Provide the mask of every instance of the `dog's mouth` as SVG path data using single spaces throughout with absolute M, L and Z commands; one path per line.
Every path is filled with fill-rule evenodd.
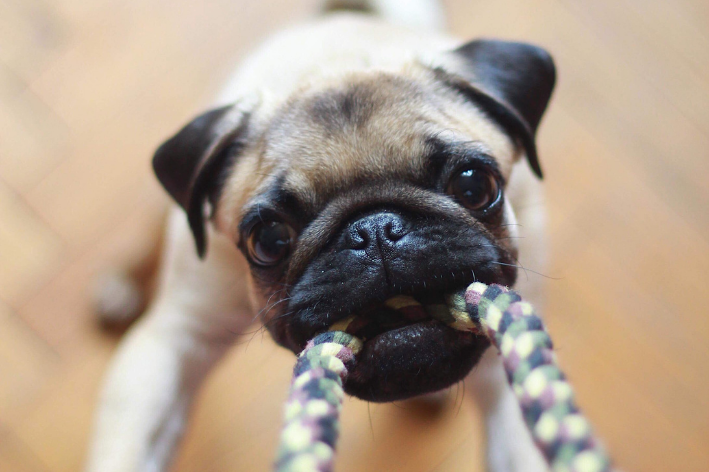
M 382 303 L 371 305 L 354 315 L 333 324 L 329 329 L 347 332 L 363 340 L 363 347 L 345 385 L 345 389 L 348 393 L 369 401 L 393 401 L 444 389 L 463 379 L 490 344 L 484 336 L 456 330 L 439 321 L 448 310 L 447 295 L 440 293 L 422 293 L 415 296 L 395 296 Z
M 367 401 L 382 402 L 399 400 L 449 388 L 465 378 L 490 344 L 484 335 L 455 329 L 440 320 L 447 318 L 436 313 L 450 314 L 446 297 L 465 289 L 472 281 L 513 285 L 515 272 L 502 270 L 498 264 L 475 261 L 470 255 L 470 263 L 465 260 L 465 267 L 474 267 L 474 271 L 460 269 L 462 262 L 449 269 L 448 276 L 441 276 L 433 263 L 427 267 L 428 274 L 422 276 L 423 269 L 411 269 L 411 263 L 388 279 L 359 273 L 352 274 L 352 280 L 340 279 L 328 283 L 324 288 L 302 285 L 292 292 L 286 314 L 270 326 L 275 339 L 296 353 L 300 352 L 315 335 L 330 330 L 346 331 L 362 340 L 363 345 L 343 387 L 347 393 Z M 317 284 L 321 279 L 318 272 L 304 281 Z
M 329 330 L 335 330 L 344 331 L 357 337 L 365 343 L 387 332 L 399 330 L 415 325 L 443 318 L 442 314 L 448 311 L 447 295 L 439 294 L 428 295 L 414 297 L 406 295 L 397 295 L 381 303 L 370 305 L 354 315 L 339 321 L 330 326 Z

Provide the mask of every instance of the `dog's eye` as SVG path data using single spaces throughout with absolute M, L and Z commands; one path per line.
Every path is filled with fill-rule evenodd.
M 462 171 L 455 175 L 451 180 L 448 187 L 448 193 L 455 197 L 459 202 L 471 211 L 482 211 L 488 208 L 498 200 L 500 193 L 500 187 L 497 178 L 489 172 L 480 169 L 470 168 Z
M 284 223 L 275 221 L 267 221 L 256 224 L 252 229 L 247 241 L 248 255 L 255 264 L 263 266 L 273 266 L 284 260 L 290 254 L 294 232 L 290 226 Z

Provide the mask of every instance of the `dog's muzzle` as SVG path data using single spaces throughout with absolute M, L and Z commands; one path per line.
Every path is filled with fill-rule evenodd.
M 391 401 L 444 389 L 463 379 L 489 345 L 485 337 L 452 329 L 425 312 L 410 316 L 392 306 L 391 297 L 410 296 L 425 306 L 445 306 L 444 295 L 462 289 L 474 281 L 511 284 L 514 280 L 506 266 L 496 264 L 502 253 L 480 229 L 442 218 L 424 217 L 388 209 L 357 215 L 340 230 L 309 265 L 291 291 L 287 313 L 279 328 L 272 331 L 279 342 L 298 354 L 313 336 L 348 318 L 355 317 L 350 331 L 364 341 L 357 366 L 348 378 L 344 388 L 348 393 L 370 401 Z

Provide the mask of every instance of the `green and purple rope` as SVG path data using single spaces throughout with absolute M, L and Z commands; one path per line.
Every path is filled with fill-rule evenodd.
M 558 366 L 550 338 L 534 309 L 515 292 L 502 286 L 473 283 L 464 292 L 447 297 L 448 306 L 434 305 L 423 307 L 411 297 L 397 297 L 387 302 L 390 307 L 399 310 L 422 311 L 456 329 L 485 334 L 501 354 L 509 382 L 518 400 L 527 426 L 536 444 L 554 472 L 607 472 L 611 470 L 610 459 L 593 432 L 588 421 L 580 412 L 574 401 L 573 390 Z M 310 341 L 298 358 L 285 411 L 285 425 L 282 433 L 276 466 L 278 472 L 323 472 L 332 471 L 335 447 L 339 431 L 339 415 L 344 397 L 343 385 L 362 345 L 360 340 L 345 331 L 353 319 L 348 319 L 334 325 L 329 332 L 320 334 Z

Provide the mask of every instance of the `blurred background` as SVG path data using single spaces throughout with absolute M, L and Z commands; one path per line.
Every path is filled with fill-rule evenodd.
M 550 212 L 551 259 L 547 319 L 562 362 L 578 392 L 579 401 L 625 471 L 709 471 L 709 203 L 709 2 L 704 0 L 446 0 L 452 31 L 463 40 L 488 35 L 536 42 L 550 50 L 557 61 L 560 82 L 538 136 Z M 166 200 L 151 174 L 148 160 L 158 144 L 209 103 L 244 54 L 272 31 L 312 15 L 318 0 L 58 0 L 0 0 L 0 471 L 71 472 L 81 468 L 100 379 L 118 339 L 97 328 L 87 293 L 93 274 L 146 247 Z M 218 368 L 199 397 L 176 470 L 236 471 L 267 470 L 273 455 L 293 357 L 259 334 L 247 337 Z M 443 410 L 414 409 L 407 404 L 370 405 L 352 399 L 346 402 L 338 471 L 482 471 L 481 432 L 476 411 L 462 399 L 463 389 L 452 388 Z

